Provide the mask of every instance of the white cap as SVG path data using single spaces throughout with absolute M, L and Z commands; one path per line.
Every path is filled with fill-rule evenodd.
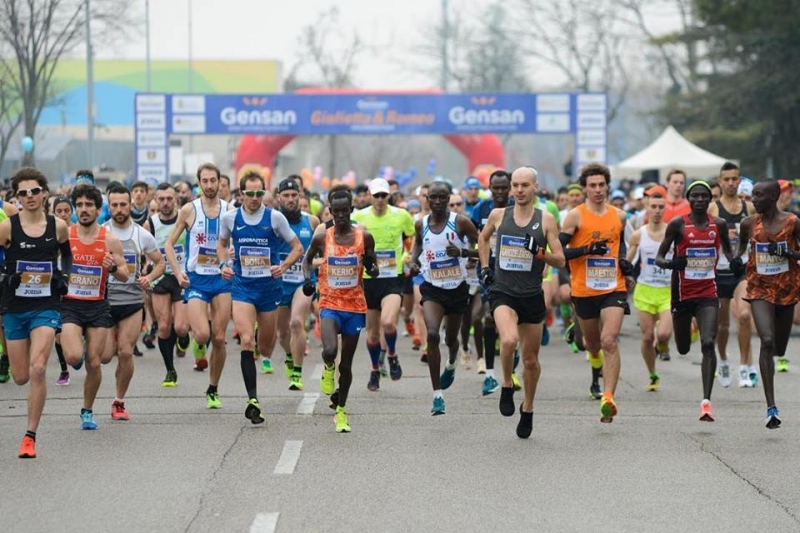
M 742 179 L 740 182 L 738 189 L 738 194 L 747 196 L 752 198 L 753 188 L 753 183 L 749 180 Z
M 633 199 L 636 200 L 642 200 L 644 196 L 644 187 L 636 187 L 633 192 Z
M 388 183 L 385 179 L 381 178 L 376 178 L 371 180 L 369 184 L 369 191 L 371 195 L 382 193 L 390 194 L 390 188 Z

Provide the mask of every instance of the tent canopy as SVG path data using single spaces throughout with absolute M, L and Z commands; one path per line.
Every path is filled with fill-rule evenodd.
M 693 144 L 682 136 L 674 127 L 668 126 L 661 135 L 648 146 L 636 154 L 612 167 L 612 178 L 617 179 L 627 178 L 632 179 L 640 179 L 642 171 L 655 169 L 659 170 L 659 177 L 663 178 L 672 168 L 678 168 L 686 172 L 688 178 L 705 178 L 718 175 L 720 167 L 728 160 L 705 150 Z

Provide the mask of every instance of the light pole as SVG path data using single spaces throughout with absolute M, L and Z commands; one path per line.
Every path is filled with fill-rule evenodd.
M 146 91 L 151 93 L 151 68 L 150 45 L 150 21 L 149 0 L 145 0 L 146 33 Z
M 87 78 L 87 144 L 88 168 L 94 169 L 94 144 L 93 95 L 93 53 L 91 41 L 91 35 L 90 20 L 91 16 L 90 5 L 90 0 L 85 0 L 85 22 L 86 44 Z
M 188 79 L 189 87 L 188 85 L 189 93 L 194 93 L 193 76 L 193 57 L 192 34 L 192 0 L 188 0 L 188 71 L 189 78 Z M 190 134 L 189 139 L 189 154 L 193 153 L 194 151 L 193 135 Z

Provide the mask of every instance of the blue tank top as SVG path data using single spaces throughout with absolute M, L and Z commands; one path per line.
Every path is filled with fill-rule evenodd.
M 307 214 L 303 213 L 299 222 L 289 225 L 302 244 L 304 252 L 308 249 L 313 237 L 313 231 Z M 293 266 L 283 274 L 283 282 L 293 284 L 301 284 L 305 281 L 302 269 L 302 264 L 305 258 L 304 253 Z M 283 240 L 281 245 L 279 257 L 282 263 L 291 251 L 291 246 Z M 311 280 L 316 281 L 316 273 L 312 272 Z
M 272 282 L 279 283 L 277 279 L 273 278 L 270 272 L 270 266 L 279 264 L 279 252 L 284 241 L 274 233 L 271 222 L 272 209 L 266 207 L 259 223 L 250 226 L 244 219 L 241 208 L 236 214 L 231 236 L 235 252 L 235 257 L 233 269 L 239 283 L 254 286 L 261 290 L 270 288 L 267 284 Z

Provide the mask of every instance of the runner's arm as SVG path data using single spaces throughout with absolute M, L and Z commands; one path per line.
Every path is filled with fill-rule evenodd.
M 478 250 L 480 263 L 483 268 L 489 266 L 491 253 L 490 246 L 490 242 L 492 235 L 496 232 L 497 226 L 496 219 L 502 215 L 503 209 L 493 209 L 489 216 L 485 225 L 480 232 L 478 239 Z
M 578 228 L 580 217 L 579 213 L 576 209 L 572 209 L 568 213 L 565 219 L 559 234 L 559 240 L 564 252 L 565 259 L 568 261 L 582 256 L 587 254 L 588 250 L 586 246 L 576 247 L 568 246 L 573 237 L 575 232 Z
M 629 246 L 627 253 L 627 260 L 632 263 L 636 257 L 640 243 L 640 237 L 642 228 L 635 230 L 630 239 Z
M 655 261 L 656 266 L 660 268 L 670 268 L 671 263 L 665 258 L 667 254 L 673 246 L 676 243 L 682 238 L 684 222 L 682 217 L 678 217 L 671 220 L 667 226 L 664 239 L 659 247 Z
M 306 280 L 310 280 L 312 271 L 315 266 L 314 263 L 316 256 L 323 250 L 326 235 L 325 232 L 315 232 L 313 236 L 303 262 L 302 263 L 302 268 L 305 281 Z
M 0 222 L 0 247 L 8 247 L 11 243 L 10 234 L 11 236 L 11 223 L 9 219 L 7 219 Z
M 164 245 L 165 252 L 173 273 L 184 272 L 177 260 L 177 256 L 174 249 L 175 244 L 177 243 L 187 226 L 187 222 L 189 210 L 194 210 L 193 204 L 187 204 L 180 209 L 177 220 L 173 229 L 166 241 Z
M 111 273 L 118 281 L 125 282 L 129 280 L 129 274 L 124 257 L 124 252 L 121 241 L 116 236 L 110 232 L 106 232 L 106 245 L 111 257 L 113 264 L 117 268 Z
M 546 263 L 556 268 L 564 268 L 566 261 L 562 245 L 558 237 L 558 225 L 555 218 L 548 212 L 543 212 L 543 220 L 544 236 L 548 245 L 542 250 L 543 254 L 543 258 Z
M 727 221 L 723 219 L 716 217 L 715 220 L 718 229 L 722 251 L 723 254 L 728 258 L 729 262 L 733 259 L 734 255 L 731 246 L 729 234 Z
M 419 257 L 422 251 L 422 220 L 415 221 L 415 230 L 414 244 L 411 256 L 411 268 L 417 268 L 419 265 Z
M 72 264 L 72 254 L 69 239 L 69 229 L 66 223 L 62 220 L 56 218 L 56 227 L 57 239 L 59 243 L 59 248 L 61 260 L 61 272 L 71 272 Z
M 750 236 L 755 219 L 753 216 L 748 216 L 741 221 L 739 232 L 739 249 L 734 251 L 736 257 L 742 257 L 746 251 L 750 238 Z
M 478 258 L 478 250 L 474 248 L 474 245 L 478 243 L 479 235 L 473 223 L 466 216 L 458 215 L 457 220 L 457 231 L 459 235 L 466 236 L 470 246 L 461 250 L 461 256 L 469 258 Z
M 364 232 L 364 259 L 372 266 L 366 271 L 371 277 L 375 278 L 379 276 L 379 268 L 377 264 L 377 260 L 374 249 L 375 245 L 373 236 L 366 230 Z

